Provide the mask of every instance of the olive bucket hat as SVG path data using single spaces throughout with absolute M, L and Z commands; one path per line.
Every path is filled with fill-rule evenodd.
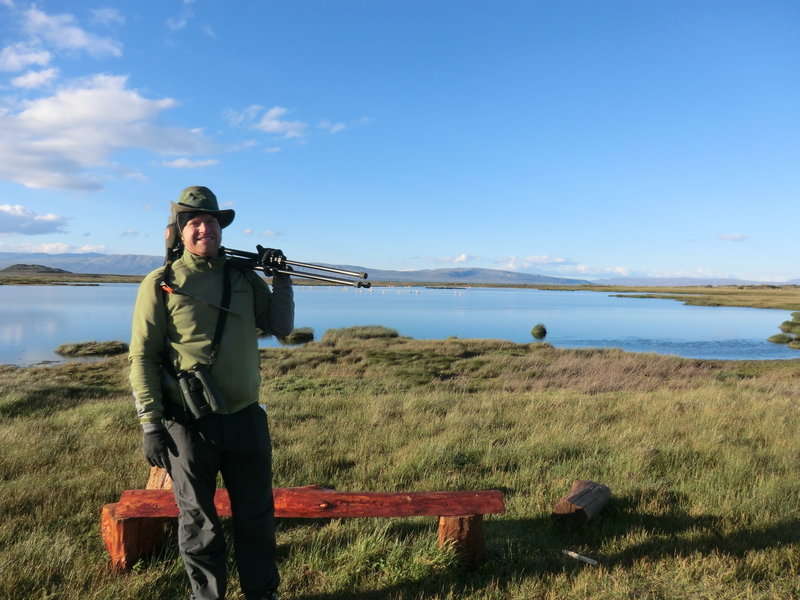
M 220 228 L 224 228 L 231 224 L 234 219 L 235 211 L 231 209 L 220 210 L 218 204 L 216 196 L 209 188 L 202 186 L 191 186 L 184 189 L 181 193 L 176 203 L 172 203 L 172 220 L 178 223 L 178 215 L 182 213 L 201 213 L 213 215 L 219 222 Z
M 168 220 L 165 238 L 167 253 L 166 262 L 179 257 L 182 247 L 180 231 L 180 225 L 185 225 L 191 214 L 204 213 L 214 215 L 219 222 L 220 228 L 224 228 L 231 224 L 235 215 L 234 210 L 230 209 L 220 210 L 215 194 L 208 188 L 203 186 L 189 186 L 182 191 L 177 202 L 171 203 L 171 210 Z

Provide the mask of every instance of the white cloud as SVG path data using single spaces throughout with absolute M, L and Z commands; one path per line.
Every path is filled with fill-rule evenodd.
M 126 179 L 129 179 L 143 181 L 148 181 L 148 177 L 137 169 L 130 168 L 120 165 L 115 165 L 113 171 L 117 173 Z
M 169 29 L 173 31 L 179 31 L 183 29 L 187 26 L 188 22 L 188 17 L 184 16 L 180 16 L 176 17 L 172 17 L 166 20 L 166 24 Z
M 65 232 L 66 219 L 53 214 L 38 215 L 34 212 L 20 205 L 2 204 L 0 208 L 0 234 L 15 233 L 26 235 L 35 235 Z
M 219 163 L 219 161 L 215 159 L 201 159 L 195 160 L 184 158 L 181 158 L 170 161 L 165 161 L 161 163 L 164 166 L 172 168 L 187 168 L 192 169 L 213 166 Z
M 325 130 L 331 134 L 339 133 L 347 128 L 346 124 L 341 122 L 333 123 L 327 120 L 323 120 L 319 125 L 320 128 Z
M 277 135 L 282 138 L 287 139 L 303 137 L 307 129 L 307 124 L 301 121 L 288 121 L 281 118 L 288 113 L 288 109 L 281 107 L 274 107 L 267 110 L 257 123 L 253 126 L 257 129 L 268 133 Z
M 545 255 L 543 256 L 536 256 L 522 257 L 512 256 L 500 259 L 496 262 L 503 267 L 501 268 L 512 270 L 521 270 L 544 266 L 551 267 L 554 265 L 564 265 L 573 264 L 568 259 L 557 257 L 552 257 Z
M 513 256 L 500 259 L 495 262 L 500 268 L 515 271 L 534 271 L 538 273 L 571 277 L 608 277 L 613 276 L 624 277 L 632 274 L 630 269 L 622 266 L 600 267 L 579 263 L 567 258 L 544 255 L 522 257 Z
M 102 179 L 118 172 L 127 171 L 110 160 L 113 154 L 124 149 L 137 148 L 161 154 L 206 154 L 210 145 L 202 134 L 184 129 L 159 127 L 154 122 L 159 113 L 176 105 L 175 101 L 168 98 L 152 100 L 127 87 L 127 78 L 123 76 L 96 75 L 67 85 L 51 96 L 23 102 L 20 106 L 0 113 L 0 178 L 35 188 L 47 188 L 89 190 L 102 188 Z
M 129 229 L 122 232 L 119 237 L 122 238 L 134 238 L 139 236 L 140 234 L 139 232 L 131 229 Z
M 318 126 L 319 128 L 324 130 L 330 134 L 335 134 L 345 130 L 368 125 L 374 121 L 368 117 L 362 117 L 362 118 L 345 123 L 346 122 L 335 122 L 325 119 L 320 122 Z
M 598 277 L 602 276 L 607 277 L 611 276 L 626 277 L 632 275 L 631 269 L 622 266 L 604 267 L 597 267 L 584 264 L 564 264 L 562 265 L 550 265 L 546 270 L 552 273 L 558 273 L 562 275 L 569 275 L 592 276 Z M 638 275 L 644 275 L 639 272 Z
M 721 234 L 717 236 L 719 240 L 737 242 L 746 240 L 749 238 L 745 234 Z
M 108 56 L 119 57 L 122 53 L 121 44 L 113 40 L 93 35 L 87 32 L 75 24 L 76 20 L 74 16 L 69 14 L 50 15 L 34 7 L 24 11 L 24 27 L 27 33 L 47 42 L 61 50 L 85 51 L 95 58 L 102 58 Z
M 29 243 L 11 244 L 0 243 L 0 249 L 9 252 L 22 252 L 37 253 L 41 252 L 50 254 L 73 253 L 106 253 L 108 248 L 104 245 L 86 245 L 78 247 L 65 243 L 51 243 L 33 244 Z
M 91 11 L 93 22 L 105 25 L 114 24 L 124 24 L 126 19 L 120 11 L 114 8 L 105 7 L 97 9 Z
M 70 252 L 79 253 L 105 253 L 108 249 L 106 245 L 85 245 L 80 247 L 75 248 Z
M 190 20 L 194 17 L 194 14 L 190 7 L 194 0 L 183 0 L 183 7 L 179 15 L 171 18 L 167 19 L 166 24 L 169 29 L 173 31 L 179 31 L 185 28 Z
M 102 128 L 122 122 L 133 123 L 141 123 L 151 119 L 162 110 L 175 106 L 176 102 L 171 99 L 149 100 L 141 96 L 135 91 L 126 89 L 127 78 L 122 76 L 96 75 L 76 82 L 60 90 L 53 96 L 25 102 L 25 108 L 19 115 L 19 121 L 30 131 L 41 132 L 85 127 Z
M 694 269 L 679 269 L 663 272 L 647 272 L 645 276 L 656 278 L 686 278 L 719 279 L 726 279 L 730 278 L 734 279 L 739 278 L 734 275 L 711 270 L 706 268 L 696 268 Z
M 255 103 L 246 108 L 239 110 L 228 109 L 223 113 L 225 118 L 231 126 L 253 129 L 272 135 L 274 140 L 281 139 L 302 139 L 308 137 L 310 126 L 307 122 L 300 120 L 291 120 L 287 118 L 290 112 L 288 108 L 280 106 L 274 106 L 269 109 Z M 348 122 L 337 122 L 326 119 L 318 122 L 317 129 L 332 135 L 356 127 L 361 127 L 369 124 L 373 121 L 367 117 Z M 268 152 L 278 152 L 280 148 L 273 146 L 265 150 Z
M 39 71 L 30 71 L 22 75 L 12 79 L 11 83 L 16 87 L 28 89 L 33 89 L 45 86 L 55 80 L 58 76 L 59 70 L 56 68 L 50 68 Z
M 22 70 L 32 65 L 45 66 L 49 63 L 52 57 L 51 53 L 34 45 L 23 43 L 17 43 L 4 47 L 0 52 L 0 71 L 4 71 L 13 72 Z
M 41 244 L 28 246 L 28 252 L 42 252 L 50 254 L 56 254 L 69 252 L 74 248 L 70 245 L 65 243 L 45 243 Z
M 259 113 L 263 110 L 262 106 L 254 104 L 240 111 L 229 109 L 225 110 L 223 114 L 229 123 L 234 126 L 239 126 L 246 125 L 248 121 L 252 121 L 256 119 Z
M 300 121 L 289 121 L 282 118 L 290 111 L 286 108 L 277 106 L 265 110 L 262 106 L 254 104 L 240 111 L 232 110 L 226 110 L 224 114 L 230 125 L 253 128 L 279 137 L 284 139 L 299 138 L 306 134 L 308 127 L 307 123 Z
M 629 268 L 625 267 L 618 266 L 616 267 L 607 267 L 599 269 L 596 273 L 607 275 L 614 275 L 624 277 L 630 276 L 631 272 Z
M 447 257 L 436 259 L 436 262 L 442 263 L 455 264 L 463 264 L 471 262 L 477 259 L 476 257 L 465 253 L 462 253 L 458 255 L 453 257 Z

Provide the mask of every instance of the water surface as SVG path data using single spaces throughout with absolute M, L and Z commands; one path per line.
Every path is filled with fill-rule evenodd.
M 696 358 L 731 359 L 779 359 L 800 358 L 800 352 L 767 342 L 766 338 L 778 332 L 778 325 L 789 318 L 790 311 L 740 308 L 687 306 L 672 300 L 615 297 L 601 292 L 479 288 L 465 289 L 305 287 L 295 287 L 296 327 L 312 327 L 318 340 L 327 329 L 358 325 L 382 325 L 396 329 L 402 335 L 420 339 L 469 338 L 495 338 L 525 343 L 533 341 L 530 331 L 538 323 L 544 324 L 549 332 L 545 340 L 557 347 L 616 347 L 635 352 L 653 352 Z M 53 352 L 61 344 L 93 340 L 129 342 L 131 317 L 137 286 L 133 284 L 105 284 L 97 286 L 0 286 L 0 363 L 24 365 L 62 359 Z M 261 341 L 262 346 L 278 345 L 274 338 Z

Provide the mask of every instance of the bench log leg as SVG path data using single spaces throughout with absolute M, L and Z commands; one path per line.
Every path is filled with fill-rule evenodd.
M 151 467 L 149 473 L 147 484 L 145 489 L 173 489 L 173 483 L 171 478 L 167 471 L 158 467 Z
M 157 518 L 120 518 L 116 516 L 116 509 L 118 503 L 103 505 L 101 517 L 101 530 L 103 541 L 111 559 L 112 570 L 122 571 L 130 569 L 139 559 L 153 551 L 162 542 L 164 524 L 171 519 Z
M 483 515 L 468 515 L 470 516 L 439 517 L 438 532 L 438 547 L 452 546 L 455 550 L 462 565 L 469 569 L 476 569 L 486 561 L 488 556 L 485 539 Z

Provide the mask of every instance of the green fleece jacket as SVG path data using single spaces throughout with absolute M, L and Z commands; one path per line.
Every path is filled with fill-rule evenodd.
M 198 364 L 208 364 L 213 339 L 222 300 L 225 257 L 203 258 L 184 251 L 184 255 L 173 263 L 169 283 L 178 293 L 165 293 L 159 285 L 164 277 L 164 266 L 152 272 L 140 284 L 134 309 L 129 359 L 131 367 L 130 377 L 140 424 L 160 423 L 164 415 L 162 362 L 166 356 L 177 371 L 187 370 Z M 275 277 L 272 292 L 265 281 L 252 271 L 230 268 L 231 290 L 230 307 L 216 359 L 211 368 L 211 375 L 225 402 L 227 413 L 234 413 L 258 401 L 260 380 L 257 329 L 283 338 L 293 330 L 294 312 L 293 293 L 289 276 Z M 176 401 L 180 395 L 176 384 L 169 393 Z

